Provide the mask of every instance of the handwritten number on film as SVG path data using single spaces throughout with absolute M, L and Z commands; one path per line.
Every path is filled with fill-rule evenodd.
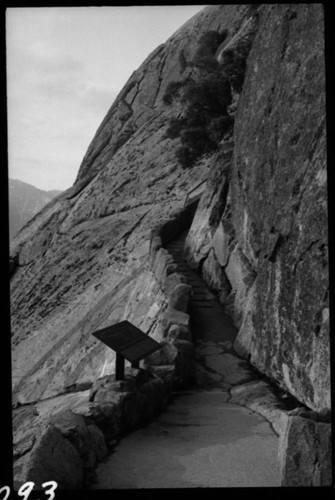
M 10 490 L 9 486 L 5 486 L 0 489 L 0 496 L 4 491 L 5 493 L 5 495 L 2 500 L 7 500 L 9 496 L 10 492 Z
M 58 485 L 56 481 L 49 481 L 42 484 L 42 488 L 45 488 L 45 494 L 48 495 L 47 500 L 53 500 L 55 497 L 55 491 Z M 17 493 L 21 498 L 22 496 L 24 500 L 28 500 L 30 494 L 34 487 L 35 482 L 27 482 L 21 486 Z M 10 486 L 5 486 L 0 489 L 0 500 L 7 500 L 10 494 Z M 1 495 L 4 491 L 5 496 L 1 499 Z

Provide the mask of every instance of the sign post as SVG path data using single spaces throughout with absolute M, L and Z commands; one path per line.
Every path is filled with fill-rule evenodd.
M 121 354 L 117 353 L 116 352 L 115 369 L 115 380 L 122 380 L 124 379 L 125 365 L 125 359 Z
M 116 352 L 115 369 L 115 380 L 123 380 L 125 372 L 125 358 L 130 362 L 132 367 L 139 368 L 140 361 L 157 350 L 161 348 L 161 344 L 160 344 L 136 327 L 131 323 L 127 321 L 123 321 L 92 333 L 98 339 Z

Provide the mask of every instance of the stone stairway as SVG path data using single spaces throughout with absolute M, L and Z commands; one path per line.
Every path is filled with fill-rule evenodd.
M 215 386 L 227 389 L 232 384 L 240 383 L 253 379 L 258 376 L 249 364 L 243 360 L 234 352 L 233 345 L 237 332 L 232 320 L 225 312 L 219 301 L 199 275 L 188 267 L 183 259 L 182 253 L 187 233 L 183 233 L 180 237 L 165 246 L 178 266 L 177 271 L 183 275 L 187 283 L 193 287 L 193 293 L 190 304 L 190 313 L 192 326 L 193 340 L 195 346 L 196 378 L 198 386 L 203 387 Z
M 272 487 L 281 485 L 278 462 L 278 437 L 269 421 L 257 412 L 250 410 L 250 392 L 261 389 L 264 394 L 264 383 L 257 372 L 234 352 L 233 343 L 237 332 L 230 317 L 199 275 L 188 267 L 181 257 L 186 235 L 185 233 L 165 246 L 178 267 L 178 271 L 193 288 L 190 310 L 192 332 L 195 349 L 196 386 L 186 391 L 175 392 L 166 410 L 151 424 L 123 438 L 110 456 L 96 468 L 96 479 L 91 489 L 185 488 L 248 487 Z M 244 404 L 239 398 L 247 393 L 249 404 Z

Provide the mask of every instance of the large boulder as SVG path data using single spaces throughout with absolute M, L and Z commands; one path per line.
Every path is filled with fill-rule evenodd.
M 94 467 L 96 463 L 100 461 L 107 455 L 108 451 L 104 435 L 97 425 L 91 424 L 87 426 L 89 435 L 90 445 L 90 460 L 87 465 L 89 467 Z
M 285 416 L 285 428 L 280 438 L 279 451 L 279 455 L 281 474 L 281 485 L 290 487 L 295 486 L 332 486 L 332 455 L 331 424 L 318 421 L 312 418 L 306 418 L 299 416 Z
M 171 393 L 174 387 L 175 382 L 177 377 L 176 374 L 176 368 L 174 364 L 173 365 L 169 364 L 170 365 L 150 365 L 149 370 L 163 381 L 165 386 L 168 393 Z
M 170 292 L 169 296 L 168 305 L 170 309 L 173 309 L 187 313 L 189 307 L 189 303 L 192 292 L 192 286 L 185 284 L 179 284 Z
M 169 308 L 164 312 L 162 320 L 163 337 L 167 337 L 169 330 L 172 325 L 178 325 L 189 329 L 191 325 L 190 315 L 182 311 L 177 311 L 179 310 Z
M 89 451 L 90 443 L 89 433 L 83 417 L 68 410 L 68 411 L 61 412 L 50 418 L 49 423 L 53 425 L 61 431 L 64 437 L 66 437 L 77 450 L 81 457 L 87 456 Z
M 70 411 L 65 411 L 59 413 L 50 419 L 49 420 L 49 424 L 54 426 L 60 430 L 63 436 L 67 438 L 80 454 L 84 467 L 89 468 L 93 468 L 97 461 L 101 460 L 102 457 L 106 455 L 107 451 L 104 435 L 100 429 L 94 424 L 87 425 L 84 416 Z
M 186 283 L 186 278 L 179 273 L 172 273 L 165 278 L 163 285 L 164 293 L 168 296 L 169 296 L 173 289 L 178 285 Z
M 69 440 L 63 436 L 62 432 L 55 426 L 49 425 L 45 430 L 37 441 L 26 464 L 23 474 L 24 482 L 31 481 L 35 483 L 34 489 L 42 489 L 42 483 L 50 481 L 56 481 L 60 489 L 72 490 L 81 488 L 83 483 L 83 464 L 79 453 Z
M 146 357 L 144 361 L 144 365 L 148 370 L 150 366 L 165 365 L 172 365 L 174 364 L 178 354 L 178 350 L 176 346 L 171 343 L 165 341 L 162 345 L 161 349 Z
M 168 331 L 167 340 L 168 342 L 172 342 L 175 340 L 183 340 L 192 341 L 192 333 L 190 328 L 182 325 L 172 324 L 174 325 L 171 325 Z
M 80 415 L 84 418 L 87 425 L 95 424 L 101 429 L 105 437 L 107 443 L 115 441 L 120 436 L 121 420 L 121 410 L 115 402 L 109 401 L 98 401 L 96 402 L 87 402 L 73 409 L 73 413 Z

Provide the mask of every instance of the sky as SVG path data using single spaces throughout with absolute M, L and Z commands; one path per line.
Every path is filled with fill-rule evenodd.
M 94 7 L 46 7 L 7 8 L 6 13 L 7 92 L 8 141 L 8 174 L 10 178 L 21 180 L 44 190 L 66 189 L 73 184 L 83 157 L 97 129 L 117 95 L 132 73 L 159 44 L 163 43 L 185 22 L 205 5 L 186 5 L 160 6 Z

